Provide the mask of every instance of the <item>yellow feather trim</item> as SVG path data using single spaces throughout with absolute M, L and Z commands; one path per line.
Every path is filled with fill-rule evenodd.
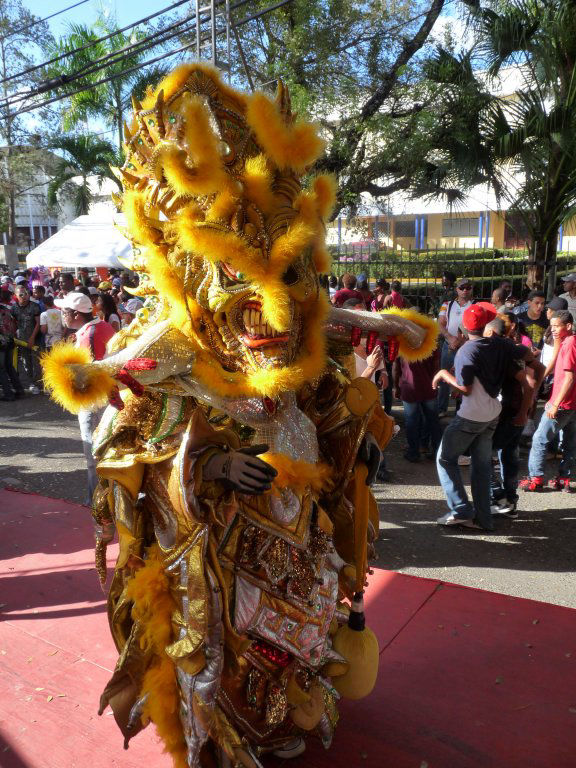
M 143 630 L 140 646 L 151 651 L 156 658 L 155 663 L 145 672 L 141 695 L 148 695 L 143 711 L 143 720 L 150 719 L 155 723 L 159 735 L 164 743 L 165 749 L 173 758 L 175 768 L 187 768 L 187 749 L 179 715 L 179 689 L 174 665 L 165 652 L 166 647 L 172 642 L 172 617 L 177 606 L 170 593 L 170 585 L 164 569 L 159 549 L 157 545 L 148 550 L 149 556 L 144 567 L 138 570 L 133 579 L 127 584 L 126 596 L 133 601 L 132 615 L 135 621 L 139 622 Z
M 398 337 L 399 347 L 399 355 L 409 362 L 415 362 L 426 359 L 433 353 L 437 346 L 438 340 L 439 328 L 436 320 L 417 311 L 412 309 L 402 309 L 394 307 L 380 311 L 380 314 L 392 314 L 402 316 L 418 325 L 426 330 L 426 336 L 421 346 L 417 348 L 412 348 L 402 336 Z
M 323 174 L 316 177 L 313 182 L 312 186 L 317 198 L 318 210 L 321 217 L 324 221 L 328 220 L 335 206 L 338 186 L 336 178 L 330 174 Z
M 229 87 L 222 81 L 219 71 L 211 65 L 198 62 L 194 62 L 181 65 L 164 78 L 142 101 L 143 110 L 152 109 L 155 105 L 156 100 L 160 90 L 164 92 L 165 102 L 183 88 L 189 80 L 198 75 L 204 75 L 213 81 L 217 86 L 219 91 L 234 102 L 238 110 L 243 113 L 246 100 L 245 95 Z
M 92 359 L 89 350 L 82 348 L 78 348 L 69 343 L 63 342 L 53 346 L 50 352 L 42 356 L 41 361 L 45 386 L 50 393 L 52 398 L 65 409 L 73 413 L 77 413 L 82 409 L 89 409 L 107 404 L 110 395 L 117 383 L 107 372 L 98 367 L 91 365 Z
M 321 462 L 314 464 L 304 461 L 294 460 L 284 454 L 274 453 L 267 453 L 260 456 L 262 460 L 268 463 L 276 469 L 278 473 L 273 483 L 272 493 L 279 496 L 283 489 L 288 488 L 299 496 L 309 489 L 316 493 L 320 493 L 329 487 L 332 476 L 332 470 L 330 466 Z
M 324 152 L 325 143 L 317 134 L 316 126 L 309 123 L 286 123 L 275 102 L 261 92 L 256 92 L 249 98 L 246 114 L 247 121 L 254 131 L 258 142 L 265 152 L 280 169 L 291 169 L 300 174 L 317 159 Z
M 246 159 L 244 172 L 242 178 L 246 197 L 252 202 L 266 215 L 273 209 L 276 202 L 271 189 L 272 177 L 266 157 L 262 154 L 252 157 Z

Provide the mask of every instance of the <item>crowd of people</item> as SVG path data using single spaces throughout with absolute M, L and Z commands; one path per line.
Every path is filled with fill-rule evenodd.
M 438 312 L 439 348 L 424 361 L 410 362 L 396 356 L 393 342 L 378 342 L 370 352 L 361 345 L 355 348 L 356 375 L 372 379 L 381 388 L 384 409 L 391 414 L 394 398 L 402 403 L 405 441 L 404 460 L 415 464 L 427 458 L 436 461 L 439 480 L 446 495 L 448 511 L 437 523 L 493 531 L 496 516 L 518 517 L 518 488 L 532 493 L 545 487 L 546 460 L 551 454 L 560 459 L 558 470 L 547 487 L 571 493 L 571 470 L 576 454 L 576 337 L 573 333 L 573 314 L 576 310 L 576 272 L 563 278 L 564 291 L 548 302 L 543 291 L 531 290 L 522 303 L 512 296 L 512 283 L 504 279 L 493 291 L 489 301 L 473 297 L 473 281 L 444 272 Z M 132 321 L 143 304 L 130 290 L 138 285 L 133 275 L 112 269 L 105 278 L 81 268 L 77 275 L 37 269 L 3 274 L 0 278 L 0 384 L 3 402 L 42 392 L 39 353 L 64 339 L 89 349 L 94 359 L 103 359 L 109 339 Z M 399 281 L 377 280 L 372 290 L 365 275 L 344 274 L 339 280 L 332 274 L 325 285 L 334 306 L 363 312 L 412 307 Z M 86 410 L 78 416 L 88 467 L 88 495 L 96 480 L 91 451 L 91 434 L 98 416 Z M 520 479 L 520 446 L 523 439 L 531 441 L 527 477 Z M 461 466 L 471 466 L 471 501 L 464 486 Z M 384 482 L 388 476 L 384 459 L 377 477 Z M 539 402 L 545 404 L 538 423 Z
M 70 340 L 91 349 L 93 356 L 99 351 L 103 357 L 107 340 L 122 327 L 129 325 L 142 305 L 142 301 L 128 291 L 137 284 L 133 276 L 111 268 L 106 280 L 84 268 L 80 269 L 77 277 L 71 273 L 36 268 L 32 270 L 18 270 L 11 274 L 5 271 L 0 278 L 0 387 L 2 391 L 1 401 L 12 401 L 27 394 L 38 395 L 43 390 L 39 354 L 61 340 Z M 80 319 L 84 321 L 82 327 L 78 325 Z
M 519 488 L 530 493 L 544 488 L 547 458 L 560 458 L 558 468 L 546 487 L 572 493 L 571 471 L 576 455 L 576 337 L 573 333 L 573 318 L 576 311 L 576 272 L 562 278 L 563 290 L 548 302 L 544 291 L 530 290 L 522 302 L 512 295 L 512 282 L 503 279 L 487 301 L 474 297 L 474 282 L 447 271 L 443 274 L 441 299 L 438 307 L 439 345 L 434 355 L 421 362 L 409 363 L 395 356 L 384 342 L 369 355 L 357 348 L 357 375 L 371 375 L 383 390 L 383 407 L 390 414 L 394 397 L 402 402 L 405 434 L 404 460 L 415 463 L 427 458 L 436 461 L 438 477 L 446 497 L 448 512 L 436 521 L 441 525 L 492 531 L 497 516 L 518 517 Z M 339 281 L 332 276 L 328 282 L 332 303 L 338 307 L 376 311 L 390 307 L 409 308 L 412 303 L 403 295 L 400 281 L 378 280 L 372 292 L 364 275 L 344 274 Z M 520 480 L 520 447 L 524 439 L 529 446 L 528 475 Z M 470 465 L 472 500 L 467 496 L 461 467 Z M 379 472 L 379 479 L 386 480 L 386 470 Z

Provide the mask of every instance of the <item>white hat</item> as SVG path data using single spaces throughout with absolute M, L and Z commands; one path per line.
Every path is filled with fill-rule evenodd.
M 12 280 L 12 278 L 8 275 L 4 275 L 0 278 L 0 282 L 4 283 L 11 282 Z
M 90 298 L 83 293 L 75 292 L 69 292 L 64 298 L 55 300 L 54 303 L 58 308 L 65 309 L 70 309 L 82 313 L 92 313 L 92 304 Z
M 90 295 L 95 295 L 99 294 L 99 293 L 98 289 L 94 286 L 88 286 L 88 288 L 87 288 Z
M 23 283 L 26 283 L 27 281 L 26 277 L 22 276 L 17 276 L 14 281 L 16 285 L 19 285 Z
M 132 298 L 125 303 L 125 310 L 129 313 L 135 315 L 143 306 L 142 302 L 136 298 Z

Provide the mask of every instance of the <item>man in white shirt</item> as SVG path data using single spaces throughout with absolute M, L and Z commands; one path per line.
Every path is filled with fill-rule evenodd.
M 52 296 L 44 296 L 44 302 L 46 309 L 40 316 L 40 326 L 41 330 L 44 335 L 46 349 L 50 349 L 56 343 L 62 340 L 64 334 L 64 330 L 61 317 L 61 311 L 54 307 L 54 300 Z
M 473 304 L 472 295 L 473 286 L 469 278 L 461 278 L 456 284 L 457 295 L 455 299 L 443 303 L 439 311 L 438 322 L 441 334 L 444 338 L 441 353 L 441 368 L 449 371 L 453 367 L 456 351 L 467 341 L 466 337 L 461 331 L 462 316 L 465 310 Z M 438 388 L 438 409 L 440 418 L 446 414 L 449 403 L 450 387 L 442 380 Z
M 560 294 L 560 297 L 566 300 L 568 304 L 567 310 L 576 318 L 576 273 L 570 273 L 562 278 L 564 293 Z

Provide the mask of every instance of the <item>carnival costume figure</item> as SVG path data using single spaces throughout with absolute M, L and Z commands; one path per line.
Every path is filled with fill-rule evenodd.
M 102 582 L 106 582 L 106 545 L 117 531 L 120 549 L 109 591 L 107 615 L 120 658 L 101 699 L 100 712 L 110 705 L 126 742 L 152 721 L 177 768 L 257 767 L 268 753 L 299 755 L 309 734 L 330 746 L 340 697 L 361 698 L 372 689 L 377 675 L 378 643 L 363 621 L 362 594 L 380 521 L 369 486 L 393 426 L 379 406 L 377 390 L 369 380 L 353 378 L 345 367 L 359 338 L 389 338 L 409 360 L 428 356 L 438 333 L 430 319 L 403 310 L 382 315 L 331 309 L 317 277 L 330 269 L 323 223 L 334 207 L 334 181 L 319 175 L 304 189 L 300 179 L 324 150 L 314 126 L 295 120 L 287 92 L 281 85 L 275 100 L 262 93 L 242 94 L 225 85 L 211 66 L 193 64 L 180 67 L 137 104 L 125 135 L 126 162 L 118 171 L 124 190 L 121 200 L 135 254 L 129 266 L 140 274 L 139 294 L 147 300 L 132 324 L 112 338 L 105 360 L 92 362 L 87 351 L 61 343 L 44 360 L 45 381 L 57 401 L 72 411 L 110 402 L 94 438 L 99 482 L 92 504 L 97 533 L 96 558 Z

